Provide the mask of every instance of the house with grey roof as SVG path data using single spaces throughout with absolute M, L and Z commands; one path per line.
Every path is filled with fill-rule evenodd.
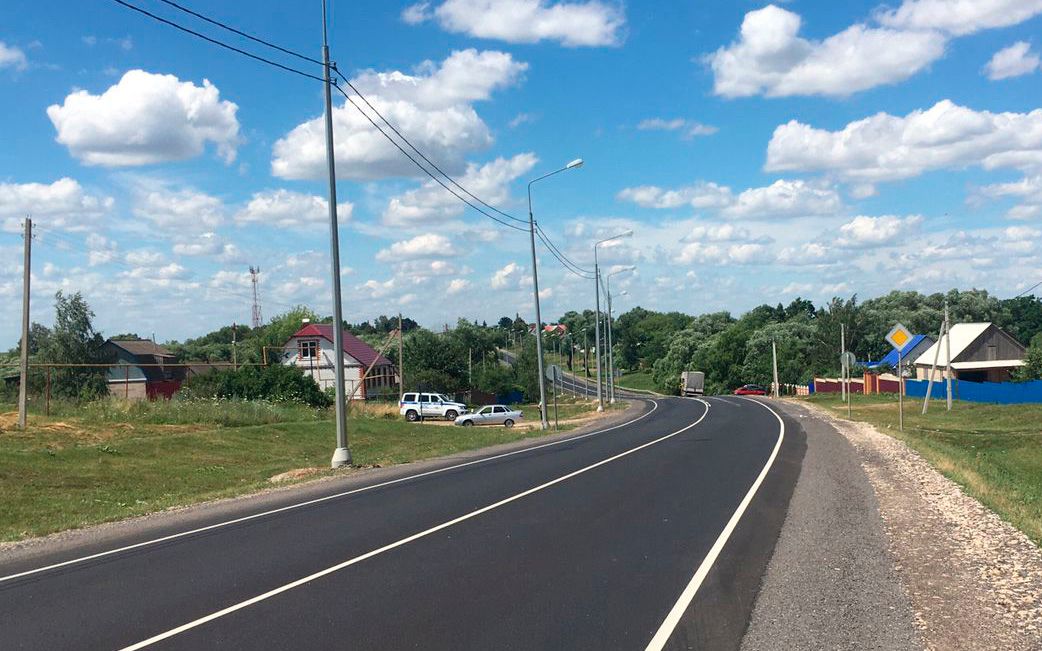
M 950 335 L 944 336 L 921 354 L 914 362 L 917 379 L 928 379 L 936 356 L 939 370 L 934 374 L 934 380 L 946 378 L 945 370 L 948 365 L 948 351 L 950 347 L 952 375 L 953 379 L 975 382 L 1010 382 L 1012 372 L 1023 365 L 1026 352 L 1026 347 L 1001 328 L 993 323 L 962 323 L 951 326 Z

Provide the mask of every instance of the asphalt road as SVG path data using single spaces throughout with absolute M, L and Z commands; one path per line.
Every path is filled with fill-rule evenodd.
M 289 508 L 236 523 L 204 522 L 211 529 L 156 542 L 132 536 L 95 548 L 65 550 L 26 561 L 0 561 L 0 649 L 257 649 L 261 648 L 444 649 L 581 649 L 738 648 L 785 514 L 805 449 L 801 428 L 763 403 L 739 398 L 688 400 L 674 398 L 649 401 L 646 413 L 631 423 L 506 455 L 385 483 L 375 475 L 367 487 L 346 493 L 334 482 L 326 490 L 331 498 Z M 252 515 L 248 502 L 240 516 Z

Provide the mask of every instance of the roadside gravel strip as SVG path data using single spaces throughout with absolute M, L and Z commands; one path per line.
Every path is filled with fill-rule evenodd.
M 831 435 L 830 446 L 853 444 L 862 469 L 846 466 L 842 483 L 858 484 L 866 473 L 872 487 L 896 573 L 911 606 L 916 629 L 925 649 L 944 651 L 991 649 L 1014 650 L 1042 650 L 1042 551 L 1024 535 L 939 473 L 903 442 L 881 432 L 870 425 L 838 419 L 817 408 L 788 402 L 783 407 L 791 414 L 804 413 L 803 422 L 808 431 L 808 453 L 790 512 L 793 526 L 787 521 L 770 569 L 779 572 L 784 562 L 798 562 L 800 550 L 790 549 L 789 533 L 798 535 L 807 517 L 799 503 L 805 476 L 814 476 L 814 452 Z M 769 648 L 761 634 L 764 624 L 754 615 L 747 648 Z M 799 577 L 783 577 L 781 584 L 815 593 L 822 588 Z M 779 578 L 769 573 L 763 592 L 765 604 L 776 601 Z M 823 541 L 805 535 L 804 545 L 829 549 L 834 534 L 830 532 Z M 815 648 L 909 648 L 886 645 L 859 644 L 851 646 L 824 643 Z M 801 645 L 775 644 L 774 648 L 797 648 Z M 784 634 L 781 621 L 771 633 Z M 892 611 L 888 620 L 906 616 Z M 787 593 L 788 598 L 799 599 L 798 595 Z M 839 468 L 829 472 L 840 477 Z M 841 623 L 849 613 L 841 612 Z
M 899 564 L 897 569 L 910 594 L 918 624 L 928 649 L 946 650 L 977 649 L 1042 650 L 1042 551 L 1023 534 L 960 489 L 958 485 L 941 475 L 903 442 L 881 433 L 869 424 L 832 420 L 836 427 L 857 448 L 880 503 L 884 526 Z
M 764 578 L 741 648 L 746 651 L 789 649 L 882 649 L 900 651 L 923 648 L 914 624 L 913 612 L 894 566 L 871 485 L 861 468 L 856 450 L 830 425 L 790 402 L 770 401 L 771 406 L 779 409 L 801 424 L 806 435 L 806 453 L 782 530 Z

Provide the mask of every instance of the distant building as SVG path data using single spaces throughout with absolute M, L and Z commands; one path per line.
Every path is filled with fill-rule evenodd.
M 1021 366 L 1026 353 L 1026 347 L 1001 328 L 992 323 L 960 323 L 952 326 L 950 332 L 951 365 L 954 379 L 975 382 L 1005 382 L 1010 380 L 1012 371 Z M 927 380 L 936 354 L 938 361 L 938 370 L 934 379 L 944 378 L 947 364 L 947 337 L 943 337 L 915 359 L 916 378 Z
M 394 364 L 359 338 L 343 330 L 345 389 L 349 398 L 365 398 L 382 389 L 397 386 L 398 380 Z M 283 363 L 299 368 L 312 377 L 322 389 L 336 386 L 333 341 L 333 324 L 307 324 L 290 337 L 284 348 Z M 372 366 L 363 386 L 361 379 L 365 371 Z
M 119 340 L 109 339 L 102 346 L 102 350 L 114 360 L 114 364 L 107 370 L 106 379 L 110 394 L 114 396 L 134 400 L 169 398 L 179 389 L 185 377 L 184 367 L 171 366 L 177 361 L 173 353 L 149 340 Z

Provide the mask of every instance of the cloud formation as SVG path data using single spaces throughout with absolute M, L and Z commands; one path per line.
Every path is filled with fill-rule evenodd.
M 419 65 L 415 73 L 365 71 L 351 81 L 371 104 L 431 159 L 448 172 L 457 174 L 464 166 L 464 157 L 467 153 L 486 148 L 494 142 L 490 130 L 474 109 L 473 103 L 489 99 L 494 91 L 518 84 L 528 64 L 515 61 L 509 53 L 469 49 L 454 52 L 441 63 L 427 61 Z M 378 179 L 392 177 L 415 177 L 422 174 L 347 101 L 332 110 L 336 135 L 335 154 L 338 177 L 354 179 Z M 274 176 L 290 179 L 318 179 L 327 174 L 323 117 L 319 116 L 299 125 L 274 144 L 271 169 Z M 360 98 L 354 97 L 355 102 L 367 110 Z
M 307 225 L 328 224 L 329 216 L 329 201 L 323 197 L 282 189 L 254 193 L 248 203 L 233 217 L 239 225 L 252 224 L 262 224 L 282 228 L 295 228 Z M 343 223 L 350 219 L 353 212 L 353 204 L 349 202 L 339 202 L 337 206 L 338 222 Z
M 172 75 L 153 74 L 142 70 L 131 70 L 101 95 L 93 95 L 84 89 L 68 94 L 63 103 L 49 106 L 46 112 L 57 132 L 56 140 L 69 149 L 71 155 L 88 165 L 115 167 L 135 166 L 188 159 L 200 155 L 208 142 L 216 145 L 218 155 L 227 163 L 234 161 L 240 138 L 236 104 L 221 99 L 218 88 L 204 78 L 202 86 L 182 81 Z
M 978 111 L 943 100 L 926 110 L 916 110 L 902 117 L 881 113 L 848 124 L 837 132 L 821 129 L 793 120 L 776 128 L 768 145 L 765 169 L 772 172 L 823 171 L 836 174 L 848 180 L 870 183 L 910 178 L 931 170 L 960 168 L 977 165 L 989 170 L 1000 168 L 1032 169 L 1042 164 L 1042 108 L 1027 113 Z
M 985 67 L 985 72 L 990 80 L 1000 80 L 1033 73 L 1040 68 L 1040 56 L 1030 51 L 1030 44 L 1024 41 L 1019 41 L 995 53 Z
M 546 40 L 555 41 L 567 47 L 613 46 L 621 43 L 625 17 L 619 6 L 596 0 L 564 2 L 550 2 L 546 0 L 446 0 L 434 8 L 430 2 L 421 2 L 407 7 L 402 13 L 402 20 L 413 25 L 435 20 L 442 29 L 479 38 L 494 39 L 514 43 L 534 43 Z

